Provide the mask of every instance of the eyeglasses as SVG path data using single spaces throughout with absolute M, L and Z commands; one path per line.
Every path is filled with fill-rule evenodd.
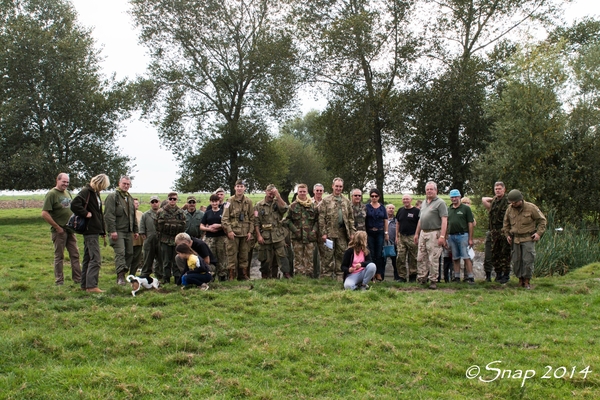
M 314 190 L 315 193 L 321 193 L 324 191 L 322 190 Z
M 188 201 L 188 204 L 196 204 L 196 201 L 192 200 Z
M 172 201 L 176 201 L 179 199 L 172 197 L 171 197 L 167 200 Z
M 369 197 L 374 198 L 379 198 L 379 195 L 372 195 Z
M 152 204 L 160 202 L 157 200 L 151 200 L 150 203 Z
M 362 197 L 362 195 L 360 194 L 354 194 L 353 197 Z

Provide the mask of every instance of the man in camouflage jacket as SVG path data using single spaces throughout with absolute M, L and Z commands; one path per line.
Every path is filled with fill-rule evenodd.
M 261 272 L 263 279 L 271 277 L 276 273 L 273 270 L 275 263 L 274 257 L 277 256 L 277 262 L 285 278 L 291 278 L 289 262 L 287 257 L 285 239 L 286 233 L 281 220 L 289 208 L 281 197 L 277 189 L 274 185 L 269 185 L 266 189 L 265 198 L 257 203 L 254 210 L 254 223 L 256 238 L 259 245 L 259 256 L 258 258 L 261 263 Z
M 298 184 L 297 200 L 290 205 L 288 213 L 284 221 L 291 233 L 294 256 L 294 272 L 307 276 L 312 277 L 314 272 L 313 263 L 313 258 L 318 229 L 318 215 L 317 208 L 308 195 L 308 188 L 306 184 Z
M 319 228 L 321 236 L 321 240 L 324 242 L 328 239 L 333 242 L 333 258 L 330 264 L 321 263 L 321 276 L 336 276 L 340 281 L 343 277 L 343 273 L 341 267 L 344 251 L 348 248 L 348 244 L 355 232 L 353 213 L 350 201 L 346 198 L 342 196 L 343 186 L 343 180 L 340 178 L 335 178 L 332 185 L 333 194 L 325 197 L 319 206 L 318 210 L 319 218 Z

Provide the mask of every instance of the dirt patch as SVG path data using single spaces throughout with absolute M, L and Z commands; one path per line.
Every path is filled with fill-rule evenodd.
M 43 205 L 43 200 L 4 200 L 0 202 L 0 209 L 5 209 L 26 208 L 36 208 L 41 209 Z

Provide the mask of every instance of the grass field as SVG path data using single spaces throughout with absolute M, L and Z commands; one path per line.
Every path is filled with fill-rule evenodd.
M 514 280 L 506 286 L 480 282 L 475 285 L 442 284 L 439 291 L 429 291 L 414 284 L 381 283 L 366 292 L 344 292 L 336 281 L 295 278 L 290 281 L 276 280 L 212 284 L 210 291 L 182 290 L 171 284 L 158 291 L 142 291 L 133 299 L 128 288 L 115 285 L 111 247 L 103 248 L 103 265 L 100 278 L 101 295 L 88 295 L 71 282 L 59 287 L 53 286 L 52 247 L 48 226 L 40 219 L 38 209 L 0 210 L 0 399 L 114 399 L 246 398 L 257 399 L 312 398 L 457 399 L 597 399 L 599 391 L 600 264 L 592 264 L 561 277 L 535 279 L 533 291 L 518 289 Z

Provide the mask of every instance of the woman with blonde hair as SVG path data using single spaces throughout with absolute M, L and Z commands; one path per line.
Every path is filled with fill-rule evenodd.
M 367 233 L 363 231 L 357 231 L 349 244 L 349 248 L 344 252 L 341 268 L 344 273 L 344 289 L 349 290 L 354 290 L 358 289 L 365 290 L 369 289 L 368 283 L 373 277 L 376 271 L 376 267 L 372 260 L 367 244 Z
M 107 189 L 110 184 L 109 177 L 103 173 L 92 178 L 89 184 L 81 190 L 71 203 L 71 211 L 76 215 L 87 219 L 87 223 L 86 230 L 83 234 L 84 238 L 84 253 L 82 265 L 81 289 L 91 293 L 100 293 L 104 292 L 98 286 L 99 273 L 101 264 L 101 257 L 99 240 L 99 236 L 105 237 L 105 223 L 102 208 L 102 202 L 100 194 L 103 190 Z

